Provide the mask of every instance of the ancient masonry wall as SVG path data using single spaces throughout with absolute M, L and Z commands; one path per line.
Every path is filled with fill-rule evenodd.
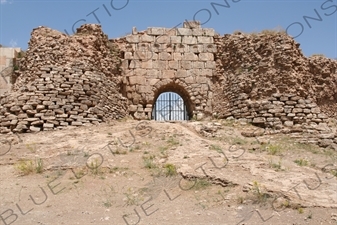
M 213 93 L 211 89 L 212 83 L 211 79 L 215 74 L 216 64 L 214 60 L 214 55 L 217 49 L 214 43 L 215 30 L 208 28 L 201 28 L 199 23 L 185 22 L 183 28 L 176 28 L 172 29 L 164 28 L 148 28 L 146 31 L 138 32 L 134 29 L 132 34 L 119 41 L 119 45 L 124 56 L 122 61 L 124 94 L 130 101 L 129 111 L 136 119 L 151 119 L 151 112 L 155 102 L 160 93 L 164 91 L 172 91 L 178 93 L 184 100 L 187 106 L 187 110 L 190 117 L 200 114 L 212 115 L 212 99 Z
M 245 118 L 247 122 L 264 127 L 272 127 L 280 129 L 284 127 L 292 127 L 297 124 L 313 124 L 311 123 L 318 124 L 325 123 L 328 118 L 325 114 L 321 113 L 320 107 L 310 99 L 305 99 L 293 94 L 285 94 L 275 93 L 270 97 L 263 100 L 253 101 L 249 99 L 246 94 L 239 94 L 234 101 L 230 103 L 230 113 L 225 117 L 232 116 L 237 119 Z
M 76 68 L 67 68 L 51 66 L 49 67 L 41 67 L 39 72 L 37 72 L 38 78 L 26 86 L 22 87 L 19 91 L 0 96 L 0 133 L 7 133 L 11 131 L 18 132 L 23 132 L 47 130 L 69 126 L 81 126 L 87 124 L 96 124 L 110 118 L 117 119 L 125 117 L 127 113 L 127 100 L 114 90 L 116 90 L 114 83 L 107 79 L 104 74 L 98 72 L 86 71 Z
M 120 119 L 130 114 L 137 119 L 151 119 L 154 105 L 156 100 L 161 93 L 168 91 L 175 92 L 181 96 L 185 102 L 189 117 L 202 115 L 224 118 L 232 117 L 244 120 L 258 126 L 297 131 L 307 130 L 314 134 L 330 140 L 324 144 L 332 141 L 337 144 L 334 135 L 326 135 L 328 117 L 323 113 L 315 101 L 306 94 L 300 95 L 272 88 L 266 96 L 251 95 L 249 82 L 253 82 L 253 78 L 265 74 L 259 70 L 259 57 L 252 60 L 256 68 L 253 74 L 251 71 L 236 73 L 232 71 L 242 67 L 242 60 L 246 53 L 239 47 L 235 50 L 226 47 L 241 45 L 243 36 L 239 36 L 232 42 L 229 35 L 222 37 L 216 34 L 213 29 L 201 28 L 198 22 L 185 22 L 183 27 L 171 29 L 163 28 L 149 28 L 145 31 L 139 32 L 133 29 L 132 34 L 118 39 L 107 40 L 101 30 L 100 26 L 92 25 L 83 25 L 80 30 L 85 28 L 92 29 L 104 39 L 104 45 L 94 51 L 88 56 L 81 54 L 73 56 L 75 47 L 66 49 L 68 59 L 82 57 L 79 62 L 92 62 L 92 56 L 97 54 L 110 44 L 119 51 L 105 50 L 107 54 L 103 59 L 109 57 L 108 51 L 121 53 L 120 74 L 118 68 L 118 60 L 114 58 L 109 59 L 101 68 L 87 63 L 85 67 L 73 66 L 55 66 L 56 60 L 53 65 L 45 64 L 29 69 L 22 71 L 21 83 L 17 87 L 16 91 L 0 96 L 0 133 L 34 131 L 56 129 L 68 126 L 81 126 L 86 124 L 103 122 L 109 119 Z M 87 40 L 94 38 L 83 32 L 80 36 L 76 36 L 73 45 L 77 46 L 77 38 Z M 34 52 L 30 51 L 26 55 L 41 56 L 39 55 L 53 56 L 53 52 Z M 98 38 L 95 42 L 81 46 L 84 52 L 102 41 Z M 264 39 L 259 38 L 256 44 L 259 46 L 270 37 L 265 35 Z M 274 76 L 277 71 L 271 71 L 268 78 L 264 82 L 270 81 Z M 282 40 L 290 37 L 273 36 Z M 45 33 L 46 28 L 40 28 L 41 32 Z M 31 63 L 31 57 L 24 60 Z M 66 38 L 57 33 L 57 37 Z M 258 85 L 262 87 L 267 83 L 262 83 Z M 275 84 L 282 83 L 276 79 Z M 262 47 L 261 54 L 265 54 Z M 253 45 L 247 42 L 247 46 Z M 250 61 L 248 55 L 246 61 Z M 36 45 L 41 43 L 37 41 Z
M 21 48 L 12 48 L 0 47 L 0 95 L 6 92 L 11 90 L 12 83 L 10 78 L 14 68 L 13 65 L 14 65 L 19 52 L 21 52 Z

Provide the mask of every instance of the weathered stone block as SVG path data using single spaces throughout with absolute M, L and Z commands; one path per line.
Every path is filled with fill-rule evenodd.
M 53 128 L 54 126 L 54 124 L 50 123 L 44 123 L 43 126 L 43 128 Z
M 177 61 L 182 60 L 182 53 L 173 53 L 173 60 Z
M 153 67 L 153 61 L 152 60 L 148 60 L 146 61 L 142 61 L 141 64 L 141 68 L 146 69 L 152 69 Z
M 192 36 L 183 36 L 182 39 L 182 43 L 185 44 L 193 45 L 197 44 L 197 38 Z
M 303 109 L 301 108 L 294 108 L 292 111 L 292 113 L 302 113 L 303 111 Z
M 180 36 L 191 36 L 192 34 L 192 29 L 184 28 L 177 28 L 177 35 Z
M 178 78 L 182 78 L 187 77 L 187 70 L 183 70 L 179 69 L 178 71 L 177 69 L 176 77 Z
M 192 45 L 194 46 L 190 46 L 190 51 L 194 53 L 199 53 L 203 52 L 203 45 Z
M 50 101 L 43 101 L 42 104 L 46 106 L 52 105 L 56 104 L 54 102 Z
M 306 106 L 308 108 L 313 108 L 317 107 L 317 104 L 315 103 L 307 103 Z
M 175 70 L 163 70 L 162 73 L 164 74 L 162 74 L 164 78 L 170 78 L 168 79 L 173 78 L 175 77 Z
M 214 61 L 214 54 L 210 53 L 200 53 L 199 56 L 199 60 L 204 61 Z
M 137 35 L 129 35 L 127 36 L 126 37 L 126 41 L 130 43 L 139 43 L 139 36 Z
M 152 89 L 152 87 L 148 85 L 138 85 L 140 86 L 136 86 L 138 87 L 136 88 L 139 93 L 151 93 Z
M 296 105 L 298 103 L 295 101 L 286 101 L 286 103 L 285 101 L 286 105 Z
M 170 37 L 166 35 L 160 35 L 162 36 L 157 36 L 159 37 L 155 38 L 155 43 L 164 44 L 170 43 Z
M 208 69 L 216 69 L 216 62 L 214 61 L 207 61 L 205 65 L 205 68 Z
M 44 120 L 54 120 L 57 118 L 54 116 L 41 116 L 41 119 Z
M 165 29 L 164 28 L 160 28 L 150 27 L 152 28 L 148 28 L 146 32 L 148 35 L 163 35 L 165 33 Z
M 201 26 L 201 22 L 199 21 L 194 20 L 190 21 L 186 21 L 183 23 L 183 27 L 186 28 L 193 29 L 200 28 Z
M 176 69 L 176 71 L 179 67 L 179 65 L 178 61 L 169 61 L 169 69 Z
M 217 48 L 215 44 L 203 44 L 204 48 L 203 46 L 203 51 L 206 52 L 213 53 L 217 53 Z
M 130 105 L 129 107 L 129 111 L 132 112 L 136 112 L 137 110 L 137 105 Z
M 172 54 L 166 52 L 162 52 L 160 53 L 159 54 L 159 59 L 162 60 L 172 60 Z
M 206 84 L 208 80 L 208 78 L 203 76 L 197 76 L 196 78 L 196 82 L 202 84 Z M 205 89 L 208 90 L 208 89 L 209 88 Z M 204 85 L 203 87 L 205 88 Z M 242 110 L 241 112 L 243 112 Z M 207 88 L 207 85 L 206 86 Z M 248 111 L 248 108 L 247 109 Z
M 280 107 L 276 107 L 278 108 L 269 109 L 268 112 L 271 113 L 280 113 L 284 112 L 283 106 L 282 108 Z
M 173 44 L 180 44 L 182 41 L 182 37 L 180 36 L 171 36 L 170 38 L 170 42 Z
M 212 37 L 198 36 L 197 39 L 198 43 L 206 44 L 210 44 L 214 42 Z
M 318 138 L 323 139 L 334 139 L 335 138 L 335 134 L 333 133 L 329 133 L 327 134 L 320 134 L 319 133 Z
M 320 119 L 328 119 L 328 116 L 322 113 L 320 113 L 316 116 Z
M 264 123 L 266 122 L 266 119 L 263 117 L 258 117 L 254 118 L 252 123 L 255 124 L 253 123 L 257 124 Z
M 50 105 L 49 104 L 48 109 L 57 109 L 61 107 L 58 105 Z
M 311 110 L 306 108 L 304 110 L 303 108 L 303 113 L 308 114 L 312 113 L 311 112 Z
M 316 108 L 311 108 L 311 113 L 313 113 L 317 114 L 321 113 L 321 111 L 319 107 L 314 107 Z
M 134 52 L 134 59 L 137 60 L 150 60 L 152 56 L 151 52 L 147 51 L 138 51 L 138 50 Z
M 153 86 L 161 80 L 157 79 L 151 79 L 147 82 L 152 86 Z
M 30 126 L 29 129 L 30 130 L 33 132 L 38 132 L 42 129 L 40 127 Z
M 189 46 L 186 44 L 177 44 L 175 48 L 175 52 L 181 52 L 179 53 L 189 52 Z
M 131 60 L 129 67 L 131 69 L 142 68 L 142 62 L 139 60 Z
M 140 36 L 140 42 L 153 42 L 154 41 L 154 37 L 146 34 L 144 34 Z
M 125 52 L 124 55 L 124 59 L 129 59 L 133 59 L 133 53 L 131 52 Z M 124 61 L 125 61 L 126 60 L 124 60 Z
M 15 105 L 16 106 L 12 106 L 10 109 L 11 112 L 17 112 L 21 111 L 21 108 L 19 106 Z
M 202 62 L 196 61 L 192 63 L 192 68 L 197 69 L 204 69 L 205 67 L 205 62 Z
M 189 76 L 184 79 L 187 84 L 191 84 L 195 83 L 195 81 L 194 77 L 190 76 Z
M 302 108 L 302 109 L 306 108 L 306 105 L 304 104 L 296 104 L 295 107 L 298 108 Z
M 215 34 L 215 32 L 213 28 L 203 28 L 203 35 L 205 36 L 209 36 L 213 37 Z
M 206 76 L 210 77 L 213 76 L 213 71 L 210 69 L 203 69 L 202 71 L 201 69 L 201 74 L 202 76 Z
M 197 55 L 193 53 L 187 53 L 189 52 L 185 53 L 184 53 L 182 57 L 184 61 L 185 60 L 192 61 L 197 61 L 198 60 L 198 56 Z
M 24 119 L 28 118 L 28 117 L 26 113 L 22 113 L 18 115 L 17 118 L 17 119 L 21 120 L 19 119 Z
M 6 122 L 1 122 L 0 125 L 4 127 L 10 126 L 11 124 L 11 122 L 9 121 L 4 121 Z
M 192 35 L 195 36 L 202 36 L 204 33 L 202 28 L 195 28 L 193 29 L 192 30 Z
M 158 62 L 153 62 L 153 68 L 156 69 L 162 70 L 167 69 L 168 69 L 168 61 L 156 61 Z
M 292 127 L 294 124 L 294 122 L 292 121 L 285 121 L 284 124 L 284 126 L 288 127 Z
M 299 96 L 294 96 L 289 99 L 292 101 L 297 101 L 302 98 Z
M 281 96 L 280 98 L 280 102 L 281 101 L 285 102 L 289 100 L 289 97 L 285 96 Z
M 73 126 L 82 126 L 83 125 L 82 122 L 74 121 L 72 121 L 71 124 Z
M 160 73 L 160 71 L 156 69 L 149 69 L 151 70 L 146 70 L 146 75 L 149 77 L 153 78 L 154 77 L 158 77 Z
M 136 44 L 132 44 L 130 43 L 125 46 L 126 50 L 127 51 L 132 52 L 136 51 Z

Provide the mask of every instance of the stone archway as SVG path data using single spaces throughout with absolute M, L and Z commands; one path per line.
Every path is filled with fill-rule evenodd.
M 186 104 L 185 103 L 181 96 L 176 93 L 172 92 L 162 92 L 158 97 L 153 106 L 152 115 L 152 119 L 160 121 L 184 120 L 188 120 L 189 118 L 187 114 Z
M 152 119 L 156 119 L 156 115 L 153 114 L 159 109 L 157 108 L 156 110 L 156 104 L 162 95 L 162 94 L 169 93 L 174 93 L 176 97 L 175 98 L 177 99 L 167 99 L 170 101 L 180 101 L 179 97 L 183 101 L 182 106 L 178 106 L 181 108 L 175 110 L 180 110 L 185 111 L 186 115 L 183 116 L 184 120 L 188 120 L 192 118 L 193 116 L 194 106 L 191 100 L 190 95 L 184 88 L 179 85 L 175 83 L 169 83 L 169 84 L 162 86 L 158 89 L 155 91 L 153 103 L 152 115 Z M 180 119 L 176 119 L 172 118 L 168 120 L 182 120 Z M 172 109 L 178 105 L 171 105 Z M 181 102 L 175 102 L 172 104 L 177 104 L 175 103 L 181 104 Z
M 200 23 L 196 23 L 194 27 L 189 26 L 190 22 L 185 21 L 183 28 L 149 28 L 145 31 L 138 32 L 134 30 L 131 35 L 117 41 L 122 53 L 122 60 L 121 67 L 123 79 L 123 86 L 122 90 L 123 96 L 127 98 L 129 102 L 128 110 L 130 115 L 137 119 L 151 119 L 152 115 L 153 105 L 160 94 L 166 91 L 170 91 L 179 94 L 185 102 L 189 118 L 201 118 L 212 113 L 213 109 L 213 87 L 215 76 L 217 76 L 215 56 L 217 52 L 217 46 L 214 39 L 215 33 L 213 29 L 205 28 L 201 28 Z

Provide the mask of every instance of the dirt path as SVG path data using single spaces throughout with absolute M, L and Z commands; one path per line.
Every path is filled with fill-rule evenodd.
M 265 136 L 257 138 L 244 138 L 240 132 L 251 127 L 225 121 L 201 122 L 166 123 L 151 121 L 120 121 L 102 125 L 39 133 L 1 136 L 0 153 L 0 224 L 162 224 L 337 224 L 337 176 L 337 153 L 331 150 L 326 150 L 313 146 L 296 144 L 293 140 L 283 135 Z

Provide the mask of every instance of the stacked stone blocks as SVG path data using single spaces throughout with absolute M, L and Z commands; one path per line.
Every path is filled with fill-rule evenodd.
M 280 129 L 284 127 L 292 127 L 297 124 L 321 124 L 326 123 L 328 116 L 321 112 L 320 108 L 310 99 L 302 98 L 293 94 L 284 94 L 276 93 L 267 99 L 255 101 L 250 100 L 246 94 L 239 94 L 230 104 L 230 112 L 225 116 L 227 117 L 232 116 L 237 119 L 245 118 L 249 122 L 256 125 L 264 127 L 274 127 Z
M 199 113 L 211 114 L 212 110 L 212 102 L 210 97 L 212 94 L 210 87 L 212 84 L 210 79 L 215 73 L 216 64 L 214 60 L 214 55 L 217 50 L 214 40 L 215 33 L 213 29 L 205 28 L 201 28 L 200 24 L 196 23 L 191 26 L 185 21 L 183 28 L 149 28 L 143 32 L 137 32 L 133 29 L 133 34 L 126 36 L 125 50 L 122 65 L 127 98 L 132 101 L 129 112 L 137 118 L 151 118 L 151 113 L 154 102 L 160 88 L 165 85 L 174 84 L 185 89 L 188 97 L 193 101 L 192 107 L 194 116 Z
M 50 130 L 58 127 L 75 126 L 81 126 L 89 123 L 94 124 L 104 121 L 109 118 L 116 119 L 126 117 L 127 100 L 118 93 L 115 92 L 114 84 L 102 74 L 75 68 L 52 67 L 41 67 L 39 72 L 35 73 L 40 77 L 18 91 L 6 95 L 0 96 L 0 133 L 7 133 L 11 131 L 18 132 L 24 132 L 46 130 Z

